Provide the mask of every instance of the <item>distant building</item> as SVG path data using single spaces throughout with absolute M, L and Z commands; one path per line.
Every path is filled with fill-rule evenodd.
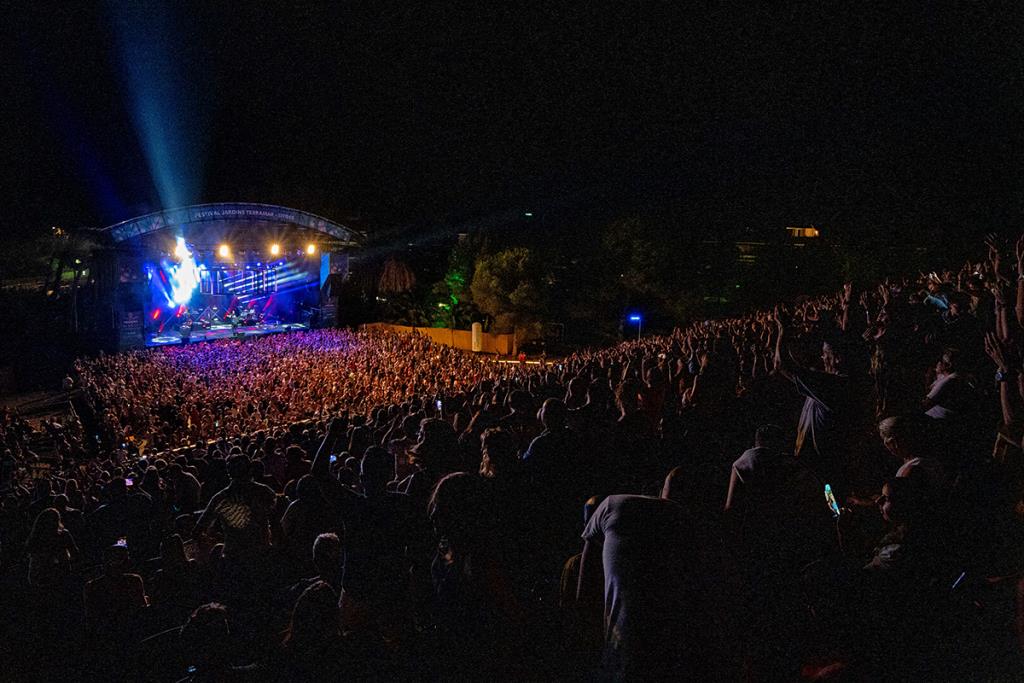
M 797 239 L 800 238 L 818 238 L 820 234 L 819 230 L 812 226 L 810 227 L 787 227 L 786 229 L 791 238 Z
M 769 244 L 763 241 L 735 241 L 735 246 L 738 251 L 738 262 L 749 265 L 756 261 L 759 253 Z

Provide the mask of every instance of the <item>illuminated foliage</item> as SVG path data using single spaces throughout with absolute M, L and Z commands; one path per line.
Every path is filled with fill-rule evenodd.
M 498 330 L 521 330 L 536 327 L 543 318 L 547 308 L 547 293 L 546 280 L 542 265 L 533 253 L 527 248 L 513 248 L 482 256 L 477 261 L 471 287 L 474 301 L 480 310 L 494 320 L 494 328 Z
M 471 323 L 482 316 L 474 303 L 470 283 L 473 276 L 476 257 L 484 247 L 484 241 L 476 235 L 466 235 L 456 243 L 449 255 L 446 272 L 441 280 L 435 284 L 431 291 L 430 300 L 435 303 L 433 307 L 434 325 L 440 327 L 468 328 Z

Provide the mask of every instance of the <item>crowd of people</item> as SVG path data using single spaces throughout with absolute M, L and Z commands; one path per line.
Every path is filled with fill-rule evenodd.
M 493 374 L 493 365 L 420 337 L 405 339 L 395 333 L 318 330 L 303 334 L 267 336 L 252 343 L 237 340 L 215 345 L 182 345 L 159 352 L 150 350 L 110 355 L 75 363 L 79 383 L 91 404 L 99 408 L 100 436 L 110 445 L 143 441 L 157 449 L 171 448 L 223 436 L 235 437 L 305 419 L 326 417 L 344 410 L 362 414 L 377 406 L 398 403 L 411 396 L 456 393 Z
M 4 660 L 18 680 L 66 675 L 102 680 L 395 680 L 1021 680 L 1024 659 L 1024 237 L 1012 251 L 992 237 L 986 258 L 955 270 L 905 277 L 798 300 L 732 319 L 697 321 L 672 332 L 536 365 L 498 364 L 406 334 L 328 330 L 109 355 L 77 362 L 72 380 L 81 413 L 46 427 L 58 444 L 56 462 L 29 481 L 5 476 L 0 521 L 0 565 L 8 601 Z M 5 413 L 0 427 L 10 472 L 36 458 L 23 444 L 30 427 Z

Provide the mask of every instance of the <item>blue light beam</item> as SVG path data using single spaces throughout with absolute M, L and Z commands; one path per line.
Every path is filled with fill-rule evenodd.
M 121 68 L 128 96 L 128 106 L 160 200 L 165 209 L 193 204 L 200 199 L 203 161 L 202 124 L 199 95 L 205 89 L 194 64 L 188 64 L 183 49 L 172 43 L 188 36 L 190 32 L 178 24 L 173 15 L 174 4 L 159 2 L 107 2 L 113 20 L 121 59 Z

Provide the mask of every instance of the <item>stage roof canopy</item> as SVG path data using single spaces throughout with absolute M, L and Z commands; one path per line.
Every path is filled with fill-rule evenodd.
M 210 203 L 165 210 L 152 213 L 115 224 L 104 228 L 99 231 L 116 243 L 164 230 L 216 223 L 245 223 L 288 224 L 327 235 L 341 246 L 357 246 L 365 240 L 365 234 L 309 212 L 281 206 L 256 203 Z

